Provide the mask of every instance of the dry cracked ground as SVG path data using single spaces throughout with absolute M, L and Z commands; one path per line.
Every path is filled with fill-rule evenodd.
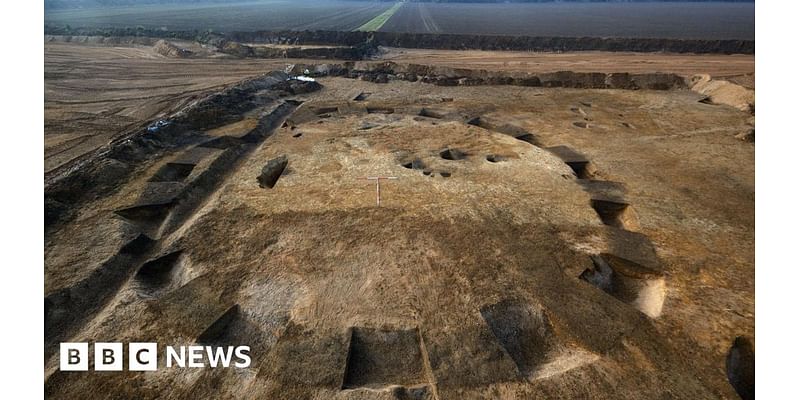
M 248 398 L 290 399 L 669 398 L 692 399 L 747 397 L 749 347 L 754 335 L 754 145 L 734 137 L 751 128 L 752 115 L 733 107 L 709 103 L 690 89 L 661 91 L 492 86 L 446 87 L 401 81 L 379 84 L 341 77 L 322 77 L 317 84 L 286 80 L 286 74 L 272 73 L 242 93 L 224 99 L 225 119 L 212 112 L 189 117 L 108 150 L 86 166 L 86 177 L 45 193 L 53 222 L 45 237 L 46 391 L 49 398 Z M 252 346 L 253 365 L 245 369 L 162 368 L 154 372 L 58 372 L 58 341 L 158 342 L 175 346 L 198 343 Z M 381 181 L 381 206 L 371 176 L 396 177 Z

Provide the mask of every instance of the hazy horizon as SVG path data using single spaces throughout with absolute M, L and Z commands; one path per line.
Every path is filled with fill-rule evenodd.
M 76 7 L 106 7 L 163 4 L 203 4 L 246 3 L 267 3 L 272 2 L 276 0 L 44 0 L 45 9 L 52 9 Z M 645 3 L 651 2 L 656 3 L 695 3 L 710 2 L 733 3 L 754 3 L 756 0 L 404 0 L 403 2 L 416 3 L 414 2 L 437 3 L 555 3 Z M 377 2 L 397 2 L 394 0 L 351 0 L 354 1 Z M 302 3 L 303 1 L 294 0 L 293 3 Z M 318 0 L 322 1 L 337 1 L 335 0 Z

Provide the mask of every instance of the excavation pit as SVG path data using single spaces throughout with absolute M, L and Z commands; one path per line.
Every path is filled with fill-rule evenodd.
M 238 318 L 240 313 L 240 309 L 239 305 L 235 305 L 230 307 L 199 335 L 196 341 L 197 343 L 223 345 L 230 344 L 225 340 L 229 333 L 229 328 L 236 318 Z
M 579 121 L 571 123 L 576 127 L 585 129 L 589 127 L 589 125 L 587 122 L 583 121 Z
M 156 234 L 169 213 L 174 204 L 172 201 L 171 203 L 139 205 L 114 211 L 116 214 L 126 219 L 139 226 L 143 232 L 153 236 L 157 236 Z
M 486 125 L 485 121 L 480 117 L 476 117 L 466 120 L 466 124 L 474 126 L 483 127 L 487 126 Z
M 436 119 L 440 119 L 444 118 L 444 113 L 437 111 L 425 108 L 422 108 L 419 113 L 418 115 L 424 117 Z
M 392 114 L 395 112 L 394 108 L 384 107 L 368 107 L 367 109 L 367 113 L 372 114 Z
M 413 159 L 414 160 L 404 162 L 400 165 L 407 169 L 422 170 L 426 169 L 426 166 L 421 159 L 417 158 Z
M 283 174 L 288 164 L 288 158 L 284 155 L 269 161 L 262 169 L 261 173 L 257 179 L 261 188 L 273 188 L 282 174 Z
M 545 149 L 558 157 L 572 169 L 577 178 L 582 179 L 591 179 L 595 173 L 595 169 L 593 165 L 587 157 L 567 146 L 556 146 L 545 148 Z
M 594 268 L 585 270 L 579 278 L 588 282 L 619 300 L 632 306 L 651 318 L 657 318 L 661 314 L 666 294 L 666 284 L 663 274 L 634 262 L 608 253 L 597 255 L 592 255 L 591 258 Z
M 377 127 L 381 125 L 367 121 L 363 122 L 362 122 L 359 127 L 358 130 L 369 130 Z
M 517 139 L 524 142 L 528 143 L 532 145 L 538 146 L 538 142 L 534 135 L 527 133 L 528 134 L 524 134 L 514 137 Z
M 603 224 L 622 229 L 634 231 L 638 230 L 638 220 L 631 206 L 625 202 L 596 199 L 591 199 L 590 203 L 592 207 L 596 212 L 600 218 Z
M 353 328 L 352 330 L 345 374 L 343 385 L 343 389 L 362 387 L 373 388 L 380 388 L 392 385 L 411 386 L 426 382 L 419 333 L 417 329 L 400 330 L 384 330 L 368 328 Z
M 506 157 L 499 155 L 491 154 L 486 156 L 486 160 L 492 163 L 496 163 L 506 161 L 507 159 Z
M 353 101 L 363 101 L 367 99 L 371 94 L 370 92 L 362 92 L 353 98 Z
M 151 286 L 162 286 L 168 283 L 170 275 L 182 254 L 181 249 L 161 256 L 144 263 L 139 269 L 135 278 Z
M 321 117 L 322 118 L 326 117 L 330 117 L 330 114 L 336 113 L 339 111 L 338 107 L 322 107 L 316 109 L 315 112 L 316 115 Z
M 496 339 L 514 361 L 522 377 L 529 377 L 537 370 L 539 366 L 545 364 L 556 346 L 556 340 L 548 318 L 542 309 L 528 304 L 512 301 L 505 301 L 482 308 L 480 312 Z
M 744 400 L 753 400 L 755 397 L 755 357 L 752 343 L 747 338 L 739 336 L 735 338 L 726 358 L 726 371 L 729 382 L 734 388 L 739 396 Z
M 586 161 L 576 161 L 574 162 L 566 162 L 567 165 L 572 169 L 575 176 L 579 179 L 591 179 L 594 175 L 594 167 L 590 162 Z
M 443 149 L 439 154 L 442 159 L 453 161 L 466 159 L 467 154 L 457 149 L 451 148 Z
M 159 169 L 149 181 L 152 182 L 181 182 L 187 178 L 191 173 L 195 166 L 194 164 L 172 163 L 167 163 Z

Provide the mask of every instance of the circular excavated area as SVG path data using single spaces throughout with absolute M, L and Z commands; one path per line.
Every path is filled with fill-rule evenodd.
M 73 277 L 47 288 L 46 312 L 58 340 L 156 341 L 174 346 L 202 343 L 250 346 L 253 363 L 248 369 L 161 369 L 154 373 L 85 374 L 78 376 L 56 371 L 50 357 L 46 389 L 55 399 L 127 386 L 140 398 L 170 390 L 171 398 L 195 398 L 223 392 L 229 398 L 433 399 L 658 397 L 705 398 L 733 395 L 723 367 L 730 341 L 719 339 L 719 366 L 694 352 L 693 340 L 715 349 L 717 342 L 679 329 L 679 322 L 697 318 L 675 310 L 683 303 L 697 307 L 678 267 L 681 241 L 664 203 L 650 202 L 665 185 L 644 183 L 639 146 L 669 147 L 672 133 L 655 129 L 680 114 L 686 119 L 700 118 L 703 105 L 684 92 L 514 88 L 516 98 L 501 99 L 499 88 L 438 88 L 428 84 L 399 82 L 381 85 L 341 78 L 327 78 L 319 92 L 298 93 L 243 114 L 242 118 L 259 118 L 259 125 L 237 130 L 242 123 L 230 120 L 196 143 L 140 164 L 141 172 L 120 183 L 115 193 L 83 206 L 81 214 L 54 230 L 46 246 L 50 281 L 61 275 Z M 63 249 L 88 241 L 88 226 L 106 236 L 92 239 L 112 260 L 98 256 L 91 268 L 66 273 L 57 266 L 73 265 L 82 256 Z M 746 122 L 738 110 L 714 109 L 711 118 L 734 131 Z M 585 127 L 572 126 L 573 108 L 588 96 L 593 122 Z M 77 298 L 88 311 L 71 323 L 64 316 Z M 90 290 L 111 276 L 118 285 L 101 297 Z M 634 154 L 630 162 L 609 162 L 623 146 Z M 619 124 L 620 117 L 647 131 L 633 134 Z M 110 274 L 115 265 L 134 265 L 128 276 Z M 731 138 L 731 145 L 752 146 Z

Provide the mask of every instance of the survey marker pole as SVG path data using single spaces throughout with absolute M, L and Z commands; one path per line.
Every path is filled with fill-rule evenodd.
M 367 177 L 364 179 L 371 180 L 375 180 L 376 182 L 376 190 L 377 206 L 381 206 L 381 201 L 380 182 L 382 179 L 385 180 L 394 180 L 398 179 L 397 177 L 375 176 L 371 177 Z

